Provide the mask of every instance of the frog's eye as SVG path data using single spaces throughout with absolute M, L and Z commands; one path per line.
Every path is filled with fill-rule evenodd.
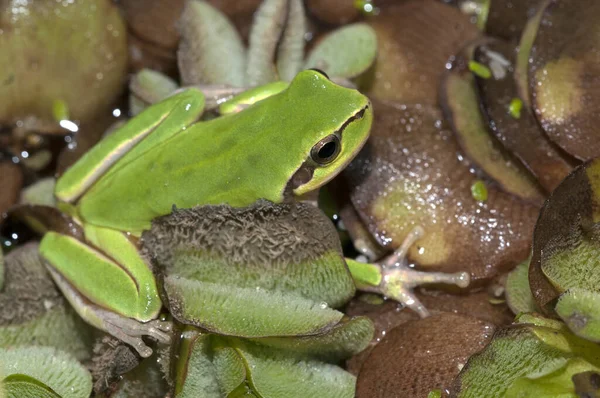
M 339 154 L 341 150 L 341 144 L 339 139 L 337 135 L 332 134 L 322 139 L 316 144 L 312 147 L 310 155 L 312 160 L 319 165 L 325 165 L 334 161 Z
M 311 70 L 321 74 L 326 78 L 329 80 L 330 79 L 328 75 L 322 70 L 317 68 L 311 68 L 308 70 Z

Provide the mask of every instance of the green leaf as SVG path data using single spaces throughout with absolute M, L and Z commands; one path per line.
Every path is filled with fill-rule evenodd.
M 239 87 L 244 85 L 246 61 L 246 53 L 242 40 L 234 26 L 224 14 L 204 1 L 188 0 L 180 21 L 181 39 L 178 54 L 178 64 L 183 85 L 201 84 L 227 84 Z
M 333 326 L 342 318 L 343 314 L 328 307 L 326 303 L 319 303 L 294 295 L 257 288 L 245 288 L 213 283 L 202 282 L 178 277 L 166 277 L 164 284 L 169 300 L 171 312 L 180 322 L 191 324 L 222 334 L 246 337 L 284 336 L 307 335 L 321 333 Z
M 513 271 L 512 270 L 509 274 L 506 281 L 506 290 L 505 295 L 508 305 L 512 311 L 512 312 L 516 314 L 536 311 L 536 305 L 530 289 L 528 276 L 529 260 L 528 260 L 518 265 Z
M 1 395 L 2 391 L 0 389 L 0 396 L 8 398 L 62 398 L 48 386 L 33 378 L 23 374 L 13 374 L 13 375 L 6 377 L 0 384 L 3 384 L 6 395 Z
M 359 353 L 365 349 L 372 340 L 374 333 L 374 326 L 371 320 L 366 317 L 357 317 L 350 319 L 344 319 L 331 330 L 326 333 L 321 335 L 297 337 L 273 337 L 257 339 L 253 339 L 254 342 L 264 345 L 284 350 L 289 352 L 293 352 L 298 355 L 316 358 L 330 362 L 336 362 L 350 357 Z
M 349 78 L 357 76 L 364 72 L 372 65 L 375 60 L 377 49 L 377 37 L 375 31 L 368 25 L 364 23 L 356 23 L 345 26 L 334 31 L 323 38 L 313 49 L 308 56 L 305 64 L 305 68 L 318 68 L 324 71 L 331 77 L 338 77 Z
M 556 312 L 576 335 L 595 342 L 600 342 L 600 295 L 597 291 L 593 291 L 577 288 L 571 288 L 560 296 L 555 308 Z
M 293 357 L 286 352 L 257 346 L 235 339 L 230 339 L 233 347 L 237 350 L 244 361 L 248 375 L 248 380 L 251 387 L 259 396 L 273 398 L 286 398 L 298 396 L 299 392 L 306 397 L 333 398 L 354 398 L 355 386 L 355 377 L 337 366 L 313 360 L 304 360 Z
M 175 396 L 178 398 L 193 398 L 197 397 L 216 398 L 220 398 L 224 397 L 219 386 L 217 375 L 217 371 L 211 360 L 211 335 L 202 333 L 193 329 L 189 328 L 182 333 L 182 341 L 180 345 L 180 351 L 177 357 L 177 373 L 175 376 Z
M 49 347 L 23 347 L 11 349 L 0 349 L 0 366 L 2 373 L 9 377 L 10 375 L 21 374 L 37 380 L 47 386 L 63 398 L 76 398 L 89 397 L 92 390 L 92 380 L 89 372 L 69 354 Z

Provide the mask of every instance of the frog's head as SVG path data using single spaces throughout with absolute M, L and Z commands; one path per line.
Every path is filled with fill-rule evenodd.
M 290 181 L 294 194 L 298 196 L 317 189 L 325 184 L 341 172 L 358 153 L 368 138 L 373 117 L 372 107 L 368 98 L 356 90 L 343 87 L 335 84 L 323 72 L 316 70 L 306 70 L 299 73 L 291 83 L 287 91 L 290 96 L 302 104 L 300 109 L 304 109 L 301 132 L 302 136 L 301 142 L 307 157 L 301 166 L 296 171 Z

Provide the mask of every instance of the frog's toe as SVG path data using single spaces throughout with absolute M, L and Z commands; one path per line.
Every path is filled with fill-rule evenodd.
M 467 287 L 470 282 L 470 275 L 466 272 L 451 273 L 431 272 L 423 272 L 415 270 L 402 266 L 397 266 L 392 268 L 384 269 L 382 281 L 380 288 L 382 294 L 389 298 L 396 300 L 418 313 L 422 317 L 426 317 L 430 314 L 427 310 L 414 294 L 413 288 L 420 285 L 442 283 L 456 285 L 462 288 Z
M 114 313 L 107 312 L 103 317 L 104 325 L 104 329 L 113 336 L 130 345 L 136 349 L 140 356 L 145 358 L 150 356 L 153 352 L 151 348 L 146 345 L 142 339 L 142 336 L 149 336 L 166 345 L 171 342 L 172 323 L 159 320 L 153 320 L 145 323 L 129 318 L 124 317 Z

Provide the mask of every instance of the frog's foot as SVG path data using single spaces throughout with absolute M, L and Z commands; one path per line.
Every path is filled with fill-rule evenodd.
M 112 312 L 102 310 L 98 310 L 97 314 L 102 320 L 104 330 L 120 340 L 132 346 L 138 352 L 141 357 L 146 358 L 152 355 L 152 349 L 146 345 L 142 339 L 142 336 L 149 336 L 155 339 L 160 343 L 167 344 L 171 342 L 171 333 L 173 329 L 172 323 L 166 321 L 154 320 L 144 323 L 131 318 L 124 317 Z
M 429 316 L 429 313 L 425 307 L 417 298 L 413 292 L 414 287 L 425 284 L 436 284 L 440 283 L 456 285 L 462 288 L 467 287 L 470 282 L 470 275 L 466 272 L 451 273 L 431 272 L 423 272 L 412 269 L 405 265 L 405 259 L 408 251 L 413 244 L 424 235 L 424 230 L 420 227 L 415 227 L 407 236 L 400 247 L 395 252 L 378 263 L 373 265 L 379 267 L 381 275 L 381 280 L 378 286 L 366 289 L 364 289 L 380 293 L 387 297 L 398 301 L 414 311 L 423 318 Z

